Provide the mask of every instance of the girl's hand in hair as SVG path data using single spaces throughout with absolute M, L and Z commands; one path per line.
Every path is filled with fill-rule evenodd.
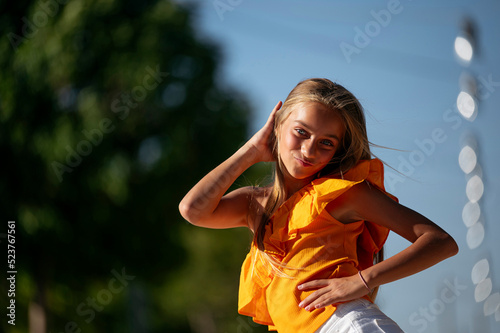
M 273 143 L 274 131 L 275 116 L 276 112 L 280 109 L 282 105 L 282 101 L 279 101 L 272 111 L 266 123 L 246 144 L 250 148 L 255 149 L 256 154 L 258 160 L 255 162 L 266 162 L 273 161 L 272 147 Z
M 251 200 L 256 194 L 254 187 L 244 187 L 225 194 L 231 185 L 243 172 L 254 164 L 263 161 L 273 161 L 271 142 L 274 136 L 274 121 L 275 115 L 282 105 L 281 100 L 272 111 L 265 125 L 242 147 L 230 157 L 205 176 L 187 193 L 179 205 L 179 210 L 184 218 L 191 223 L 198 226 L 217 229 L 221 228 L 248 227 L 254 231 L 254 223 L 249 220 Z
M 305 298 L 299 305 L 300 307 L 310 311 L 328 306 L 335 303 L 353 300 L 364 296 L 368 294 L 368 291 L 357 274 L 352 276 L 340 278 L 324 279 L 316 280 L 304 283 L 298 286 L 298 290 L 305 291 L 316 290 Z

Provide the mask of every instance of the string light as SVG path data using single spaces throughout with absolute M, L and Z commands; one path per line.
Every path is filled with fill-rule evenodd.
M 462 219 L 467 229 L 466 239 L 467 245 L 471 250 L 478 248 L 483 242 L 485 235 L 485 230 L 481 218 L 481 208 L 480 201 L 484 193 L 484 186 L 481 169 L 478 161 L 477 146 L 476 140 L 470 137 L 461 149 L 458 158 L 458 162 L 467 179 L 466 194 L 468 201 L 462 209 Z M 489 316 L 493 314 L 496 321 L 500 321 L 500 292 L 493 293 L 493 284 L 490 276 L 490 266 L 487 259 L 483 258 L 476 262 L 471 271 L 471 280 L 475 286 L 474 297 L 477 304 L 483 302 L 483 316 Z M 467 74 L 462 74 L 459 82 L 461 90 L 457 97 L 457 108 L 464 119 L 474 123 L 478 113 L 478 105 L 476 97 L 477 91 L 477 84 L 475 78 Z M 467 67 L 474 57 L 476 44 L 475 31 L 474 26 L 471 20 L 466 19 L 463 23 L 463 29 L 455 39 L 454 48 L 459 63 Z
M 476 115 L 477 115 L 477 104 L 473 96 L 469 93 L 465 91 L 461 91 L 458 95 L 456 105 L 457 103 L 457 108 L 462 116 L 467 120 L 472 121 L 474 120 Z
M 455 39 L 454 46 L 454 50 L 457 57 L 458 62 L 464 66 L 468 66 L 474 57 L 476 44 L 476 30 L 473 23 L 470 19 L 467 18 L 462 21 L 462 28 L 458 35 Z
M 455 44 L 454 45 L 456 54 L 457 54 L 459 58 L 468 64 L 471 60 L 473 56 L 473 49 L 472 45 L 468 39 L 464 37 L 460 36 L 457 36 L 455 40 Z

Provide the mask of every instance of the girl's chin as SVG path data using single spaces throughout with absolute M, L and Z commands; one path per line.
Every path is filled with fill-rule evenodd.
M 301 167 L 293 164 L 288 168 L 285 163 L 284 173 L 290 177 L 296 180 L 308 180 L 315 177 L 320 170 L 319 171 L 317 167 L 311 168 L 313 167 Z
M 288 172 L 289 176 L 294 179 L 299 180 L 307 180 L 314 177 L 315 176 L 317 172 L 313 173 L 296 172 L 292 171 L 293 172 Z

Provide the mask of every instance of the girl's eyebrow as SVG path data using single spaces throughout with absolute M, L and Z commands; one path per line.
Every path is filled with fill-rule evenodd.
M 301 125 L 307 129 L 311 131 L 313 130 L 305 123 L 300 120 L 293 120 L 297 123 Z M 340 141 L 340 140 L 338 136 L 334 134 L 328 134 L 324 136 L 337 140 L 339 143 Z

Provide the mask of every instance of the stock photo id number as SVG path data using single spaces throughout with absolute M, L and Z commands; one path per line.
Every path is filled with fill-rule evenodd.
M 8 302 L 7 311 L 8 323 L 11 325 L 15 325 L 16 313 L 16 276 L 17 272 L 16 267 L 16 250 L 15 245 L 16 241 L 15 237 L 16 221 L 7 221 L 7 265 L 6 278 L 8 282 L 7 285 L 7 294 Z

